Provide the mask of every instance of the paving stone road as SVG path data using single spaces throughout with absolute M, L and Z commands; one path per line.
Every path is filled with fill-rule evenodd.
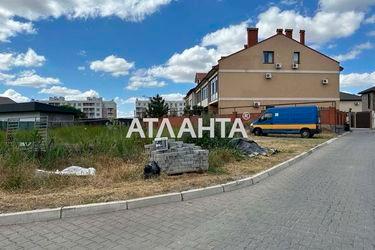
M 318 151 L 299 163 L 251 187 L 214 196 L 183 202 L 113 213 L 54 221 L 0 227 L 0 249 L 24 248 L 29 249 L 59 249 L 63 248 L 80 249 L 211 249 L 337 249 L 375 249 L 375 133 L 367 130 L 360 130 L 342 138 Z

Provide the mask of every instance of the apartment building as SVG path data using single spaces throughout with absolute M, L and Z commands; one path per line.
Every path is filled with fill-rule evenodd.
M 43 100 L 38 102 L 45 103 L 56 106 L 62 106 L 64 105 L 71 106 L 82 111 L 86 116 L 88 118 L 93 119 L 98 118 L 96 119 L 104 118 L 113 119 L 117 118 L 117 106 L 116 102 L 112 101 L 103 101 L 103 98 L 89 97 L 84 100 L 67 100 L 63 97 L 51 97 L 46 101 Z
M 293 103 L 315 103 L 320 106 L 339 106 L 340 97 L 339 92 L 339 77 L 341 69 L 339 62 L 305 45 L 305 30 L 299 30 L 299 41 L 293 39 L 293 29 L 287 29 L 277 29 L 276 34 L 262 41 L 258 41 L 258 28 L 247 28 L 247 43 L 242 50 L 220 59 L 208 73 L 196 73 L 196 86 L 188 92 L 185 98 L 186 104 L 192 106 L 197 105 L 206 107 L 215 114 L 229 114 L 233 112 L 250 112 L 259 113 L 268 106 Z
M 169 110 L 168 115 L 171 116 L 182 116 L 184 113 L 185 104 L 184 100 L 178 100 L 170 101 L 166 100 L 165 102 L 168 106 Z M 151 100 L 136 99 L 135 103 L 135 107 L 134 116 L 137 118 L 144 118 L 146 114 L 146 110 L 150 101 Z

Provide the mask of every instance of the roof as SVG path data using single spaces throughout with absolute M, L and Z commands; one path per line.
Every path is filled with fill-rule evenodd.
M 196 73 L 195 80 L 196 83 L 198 83 L 202 81 L 202 79 L 204 79 L 207 74 L 208 73 Z
M 195 88 L 191 88 L 193 89 L 190 89 L 187 93 L 185 98 L 187 98 L 191 93 L 195 91 Z
M 357 95 L 344 92 L 340 92 L 340 101 L 362 101 L 362 100 L 361 96 Z
M 369 88 L 358 93 L 362 95 L 365 94 L 373 92 L 375 92 L 375 86 L 370 88 Z
M 245 47 L 245 48 L 238 51 L 227 56 L 223 57 L 218 61 L 223 60 L 236 54 L 248 49 L 252 49 L 253 48 L 259 44 L 260 44 L 273 38 L 279 36 L 283 36 L 313 51 L 329 59 L 338 63 L 341 63 L 336 60 L 314 49 L 306 45 L 301 43 L 294 39 L 289 37 L 282 33 L 281 34 L 277 33 L 276 34 L 263 40 L 259 42 L 253 46 L 249 47 Z M 343 67 L 340 67 L 341 72 L 343 69 Z
M 14 103 L 16 102 L 11 99 L 7 97 L 0 97 L 0 104 L 7 104 Z
M 74 114 L 78 112 L 78 110 L 76 111 L 71 110 L 64 107 L 60 107 L 42 103 L 36 102 L 28 102 L 26 103 L 19 103 L 1 104 L 0 107 L 0 113 L 5 113 L 26 112 L 38 112 L 53 113 L 57 113 Z
M 205 76 L 196 87 L 195 89 L 199 88 L 197 87 L 201 85 L 206 81 L 204 80 L 207 80 L 208 79 L 218 71 L 219 67 L 219 65 L 216 65 L 212 67 L 212 68 Z

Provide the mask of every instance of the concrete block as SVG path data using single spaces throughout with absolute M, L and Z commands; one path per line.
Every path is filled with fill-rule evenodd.
M 81 216 L 96 214 L 107 213 L 119 211 L 128 209 L 127 208 L 127 202 L 125 201 L 117 201 L 113 202 L 108 202 L 91 204 L 83 205 L 72 206 L 62 207 L 61 214 L 61 218 L 65 218 Z
M 0 226 L 7 225 L 19 224 L 35 222 L 44 221 L 55 220 L 60 219 L 61 208 L 57 208 L 53 209 L 43 209 L 30 211 L 18 212 L 14 213 L 0 214 Z
M 204 197 L 217 194 L 219 193 L 223 193 L 224 191 L 222 185 L 215 185 L 217 186 L 213 186 L 205 188 L 190 190 L 181 192 L 183 199 L 183 201 L 189 200 L 197 198 Z
M 160 204 L 164 204 L 169 203 L 182 201 L 182 198 L 181 193 L 169 193 L 169 194 L 153 196 L 136 199 L 129 200 L 127 201 L 128 209 L 133 209 L 138 208 L 151 206 Z

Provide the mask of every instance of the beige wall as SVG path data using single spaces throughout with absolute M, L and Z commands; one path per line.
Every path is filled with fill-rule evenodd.
M 349 112 L 350 108 L 352 111 L 353 112 L 361 112 L 362 110 L 362 102 L 358 101 L 340 101 L 340 111 Z
M 267 105 L 278 104 L 286 102 L 310 102 L 335 101 L 339 104 L 339 64 L 332 60 L 282 35 L 278 35 L 272 38 L 224 59 L 219 62 L 219 109 L 222 114 L 234 112 L 222 108 L 230 106 L 240 106 L 253 105 L 254 101 L 259 101 L 263 105 Z M 274 62 L 283 64 L 280 70 L 275 69 L 275 64 L 263 64 L 263 51 L 274 51 Z M 298 70 L 292 70 L 292 58 L 293 52 L 300 52 L 300 64 Z M 272 79 L 265 79 L 265 73 L 272 72 Z M 324 79 L 328 79 L 329 83 L 325 86 L 320 82 Z M 326 104 L 319 106 L 328 106 Z

